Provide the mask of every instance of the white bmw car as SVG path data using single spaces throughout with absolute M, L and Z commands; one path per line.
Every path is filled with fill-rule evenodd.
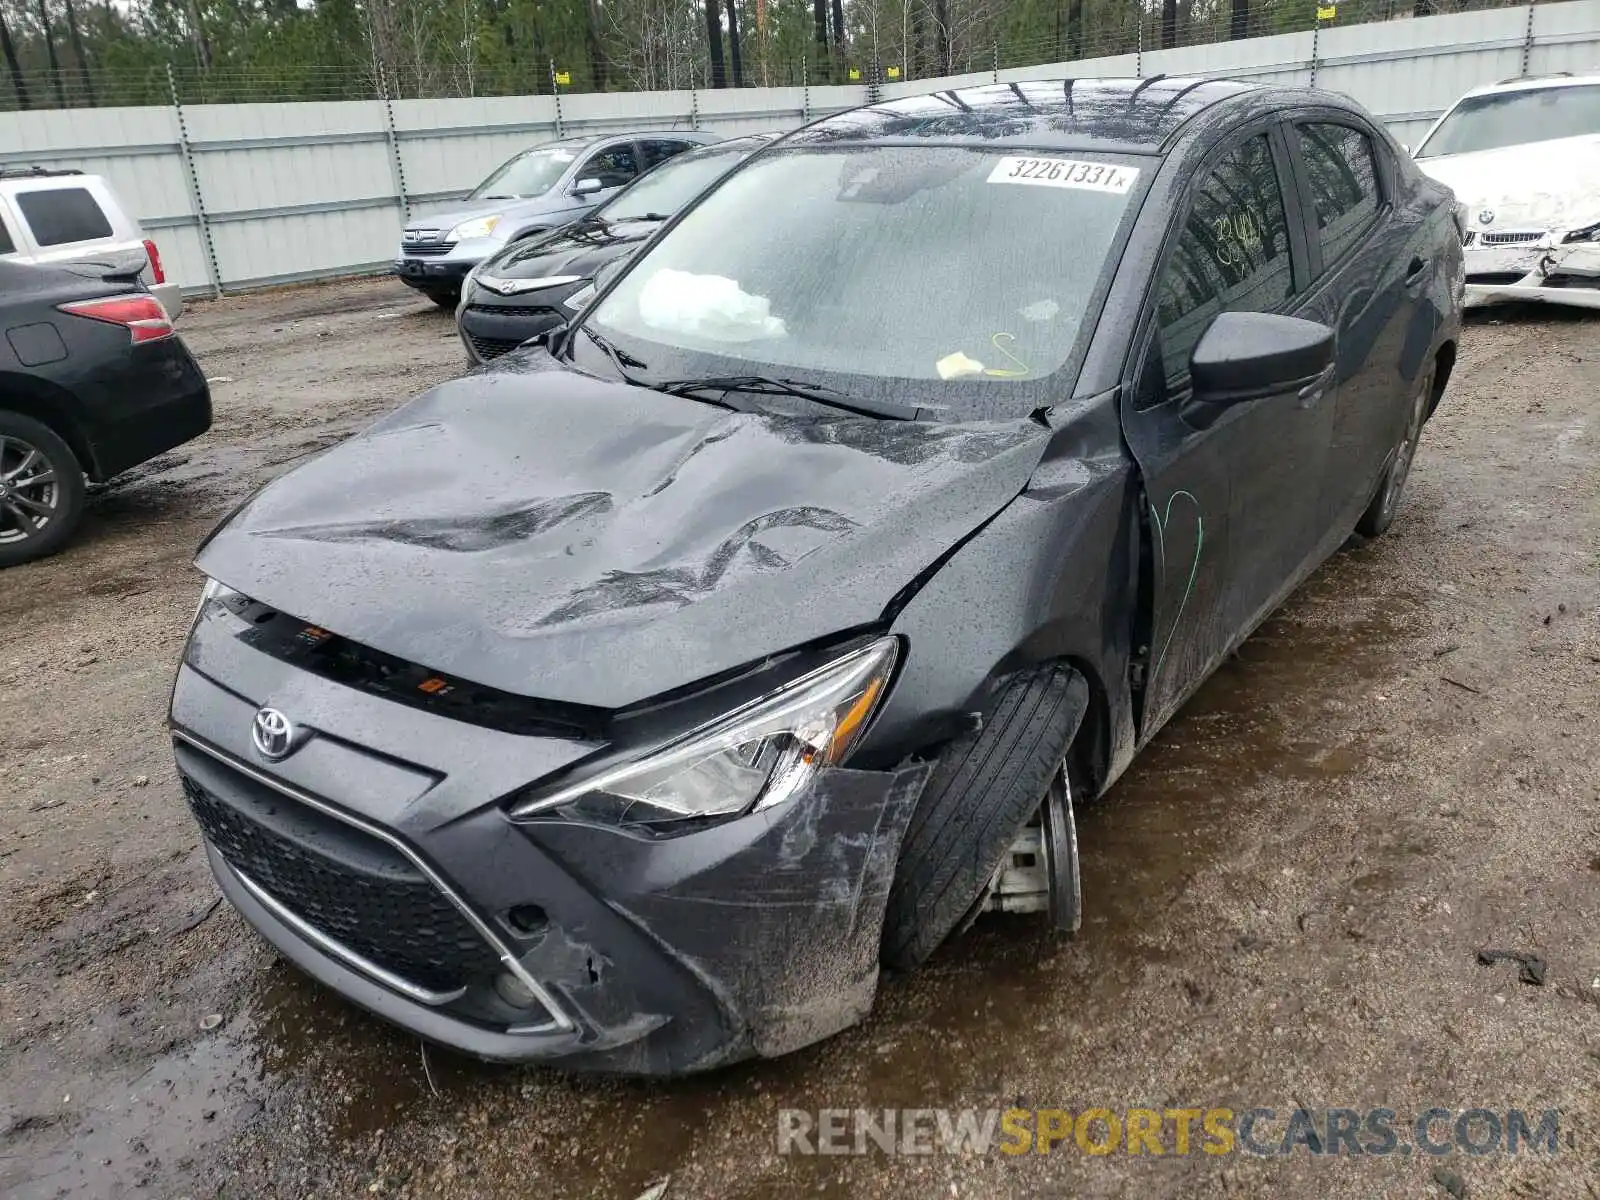
M 1531 299 L 1600 309 L 1600 74 L 1518 80 L 1475 89 L 1458 100 L 1433 126 L 1414 153 L 1420 169 L 1453 189 L 1465 212 L 1466 306 Z

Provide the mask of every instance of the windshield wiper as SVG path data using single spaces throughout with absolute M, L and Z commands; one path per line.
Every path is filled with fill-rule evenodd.
M 829 387 L 797 380 L 759 375 L 742 375 L 668 381 L 649 385 L 657 390 L 690 398 L 707 391 L 733 391 L 757 394 L 793 396 L 825 406 L 862 415 L 909 421 L 919 419 L 922 409 L 894 402 L 856 397 Z
M 629 372 L 628 367 L 647 370 L 647 364 L 615 346 L 585 324 L 581 328 L 588 337 L 607 357 L 623 381 L 634 386 L 648 386 Z

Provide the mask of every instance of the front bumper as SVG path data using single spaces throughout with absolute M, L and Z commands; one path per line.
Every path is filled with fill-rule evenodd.
M 1600 308 L 1600 242 L 1561 244 L 1553 235 L 1544 235 L 1533 241 L 1501 246 L 1469 245 L 1465 251 L 1467 285 L 1463 304 L 1467 308 L 1518 301 L 1546 302 L 1589 308 Z
M 176 757 L 221 887 L 241 914 L 291 961 L 356 1003 L 416 1034 L 485 1059 L 547 1062 L 571 1069 L 654 1075 L 683 1073 L 800 1048 L 861 1020 L 875 996 L 882 917 L 901 837 L 926 777 L 925 766 L 885 773 L 834 768 L 786 807 L 662 842 L 558 820 L 515 825 L 486 797 L 504 794 L 507 762 L 556 764 L 588 750 L 471 726 L 358 693 L 235 645 L 210 645 L 179 670 L 172 715 Z M 311 738 L 280 763 L 268 763 L 249 747 L 250 719 L 263 701 L 317 726 Z M 534 1001 L 519 1009 L 507 1003 L 505 974 L 521 979 Z M 245 664 L 224 689 L 193 664 L 209 669 Z

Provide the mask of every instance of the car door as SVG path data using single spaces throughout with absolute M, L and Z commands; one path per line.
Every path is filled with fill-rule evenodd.
M 1349 113 L 1333 110 L 1298 114 L 1290 122 L 1290 152 L 1303 199 L 1314 278 L 1302 314 L 1335 329 L 1337 387 L 1327 451 L 1326 480 L 1321 504 L 1325 552 L 1334 549 L 1347 535 L 1372 495 L 1407 413 L 1407 337 L 1433 266 L 1422 215 L 1394 204 L 1394 174 L 1385 143 Z M 1419 341 L 1425 352 L 1433 330 L 1428 327 Z
M 1188 373 L 1191 353 L 1210 324 L 1221 311 L 1297 312 L 1309 274 L 1303 224 L 1291 185 L 1285 136 L 1274 122 L 1234 135 L 1204 159 L 1171 226 L 1123 392 L 1123 431 L 1142 473 L 1149 534 L 1142 663 L 1141 735 L 1148 738 L 1291 584 L 1318 539 L 1312 528 L 1332 410 L 1321 394 L 1302 397 L 1298 390 L 1223 406 L 1197 401 Z

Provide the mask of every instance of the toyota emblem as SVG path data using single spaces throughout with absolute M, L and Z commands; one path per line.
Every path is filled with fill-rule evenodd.
M 262 708 L 255 716 L 252 728 L 252 738 L 254 746 L 262 756 L 270 760 L 278 760 L 284 758 L 292 748 L 295 730 L 293 725 L 284 714 L 274 708 Z
M 1486 226 L 1492 224 L 1495 217 L 1495 213 L 1493 209 L 1485 208 L 1478 213 L 1478 219 L 1480 223 Z

